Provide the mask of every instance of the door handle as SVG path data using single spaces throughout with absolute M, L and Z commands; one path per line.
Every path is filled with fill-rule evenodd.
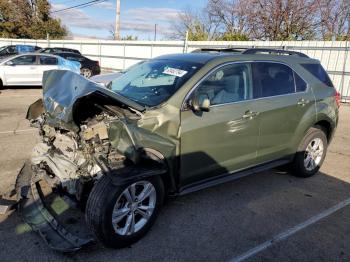
M 30 69 L 36 69 L 36 67 L 35 66 L 31 66 Z
M 244 119 L 251 119 L 259 115 L 259 112 L 253 112 L 249 110 L 247 111 L 246 111 L 242 117 Z
M 297 104 L 301 106 L 304 106 L 310 102 L 310 101 L 303 98 L 299 99 L 301 100 L 298 100 Z

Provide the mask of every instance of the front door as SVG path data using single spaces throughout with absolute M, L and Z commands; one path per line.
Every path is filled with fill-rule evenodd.
M 39 77 L 38 68 L 36 61 L 36 55 L 23 55 L 15 58 L 6 63 L 4 67 L 6 82 L 7 85 L 39 85 L 42 81 L 38 81 Z
M 256 110 L 255 104 L 252 100 L 252 82 L 251 65 L 248 63 L 232 63 L 221 66 L 202 81 L 189 96 L 188 103 L 196 96 L 205 94 L 210 100 L 211 104 L 209 112 L 197 112 L 189 108 L 181 111 L 181 135 L 180 184 L 183 186 L 210 177 L 239 170 L 253 165 L 256 158 L 258 137 L 259 133 L 258 122 L 255 114 Z

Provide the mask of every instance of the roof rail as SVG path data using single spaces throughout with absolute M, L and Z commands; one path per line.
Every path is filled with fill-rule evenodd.
M 250 54 L 265 53 L 281 55 L 292 55 L 301 57 L 306 58 L 310 58 L 305 54 L 300 52 L 284 50 L 279 49 L 265 48 L 251 48 L 243 51 L 242 54 Z
M 192 53 L 210 52 L 228 52 L 241 53 L 246 50 L 247 50 L 247 48 L 243 48 L 239 47 L 235 48 L 233 47 L 231 48 L 201 48 L 193 50 Z

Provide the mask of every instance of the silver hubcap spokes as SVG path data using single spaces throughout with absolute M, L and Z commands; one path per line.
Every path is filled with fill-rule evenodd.
M 122 235 L 130 235 L 138 231 L 146 224 L 153 213 L 155 207 L 156 201 L 156 191 L 154 186 L 150 182 L 146 181 L 142 181 L 134 183 L 124 190 L 118 198 L 116 203 L 113 209 L 112 216 L 112 224 L 114 229 L 117 234 Z
M 91 77 L 91 71 L 88 69 L 82 69 L 82 72 L 83 76 L 87 77 L 87 78 Z
M 310 142 L 305 151 L 304 160 L 304 166 L 306 170 L 311 171 L 315 169 L 320 163 L 322 159 L 323 155 L 324 149 L 323 141 L 319 138 L 315 138 Z

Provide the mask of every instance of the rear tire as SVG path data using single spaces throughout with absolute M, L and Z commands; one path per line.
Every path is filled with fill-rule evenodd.
M 118 248 L 127 247 L 141 239 L 149 230 L 155 221 L 163 202 L 164 196 L 164 187 L 160 177 L 150 177 L 134 181 L 122 186 L 117 186 L 113 185 L 111 179 L 105 175 L 96 183 L 91 192 L 86 205 L 86 220 L 89 226 L 97 238 L 107 247 Z M 142 200 L 141 194 L 147 186 L 150 198 Z M 128 202 L 128 196 L 132 196 L 134 201 Z
M 316 126 L 309 129 L 302 141 L 295 156 L 294 160 L 292 164 L 292 170 L 294 175 L 300 177 L 310 177 L 318 172 L 325 158 L 327 149 L 328 143 L 325 130 L 318 126 Z
M 81 73 L 84 77 L 89 78 L 92 76 L 92 70 L 91 70 L 88 68 L 82 68 L 81 71 Z

